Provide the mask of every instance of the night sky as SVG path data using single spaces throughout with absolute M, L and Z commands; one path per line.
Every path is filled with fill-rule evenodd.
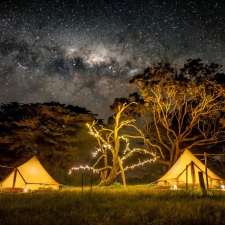
M 26 103 L 33 102 L 47 102 L 52 101 L 83 106 L 105 118 L 110 114 L 109 106 L 115 98 L 127 95 L 134 90 L 129 86 L 128 81 L 132 76 L 140 72 L 151 63 L 161 61 L 168 61 L 179 66 L 188 58 L 201 58 L 206 61 L 225 64 L 225 1 L 207 0 L 195 1 L 183 0 L 177 1 L 173 0 L 125 1 L 82 0 L 66 1 L 53 0 L 48 2 L 39 0 L 15 1 L 1 1 L 0 12 L 0 102 L 4 103 L 14 101 Z

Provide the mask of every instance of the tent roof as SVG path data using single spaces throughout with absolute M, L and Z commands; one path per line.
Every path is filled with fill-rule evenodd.
M 37 182 L 36 179 L 37 176 L 39 176 L 39 179 L 42 179 L 38 182 L 43 183 L 47 183 L 58 184 L 49 174 L 40 162 L 36 156 L 34 156 L 21 165 L 17 167 L 18 171 L 20 171 L 21 174 L 28 183 L 33 183 Z M 44 177 L 46 178 L 41 178 Z
M 0 162 L 0 180 L 2 180 L 6 178 L 13 170 L 13 169 L 18 167 L 27 162 L 34 157 L 36 157 L 38 160 L 37 156 L 33 156 L 35 155 L 28 157 L 21 157 L 15 160 L 14 158 L 14 160 L 10 159 L 12 160 L 8 160 L 5 162 Z

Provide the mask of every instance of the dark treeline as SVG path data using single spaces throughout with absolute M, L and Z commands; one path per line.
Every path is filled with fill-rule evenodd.
M 22 162 L 35 154 L 39 157 L 42 162 L 51 174 L 62 182 L 66 179 L 69 168 L 75 163 L 73 162 L 79 163 L 88 161 L 90 157 L 90 152 L 94 146 L 94 141 L 87 132 L 86 123 L 93 121 L 96 116 L 86 109 L 81 107 L 61 104 L 52 102 L 52 103 L 21 104 L 17 103 L 2 104 L 0 108 L 0 163 L 6 165 L 14 165 Z

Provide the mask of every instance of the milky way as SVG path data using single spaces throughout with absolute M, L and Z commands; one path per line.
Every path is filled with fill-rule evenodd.
M 6 1 L 1 3 L 0 16 L 0 85 L 1 91 L 0 102 L 4 103 L 13 101 L 24 102 L 47 102 L 52 101 L 83 106 L 105 118 L 110 114 L 109 106 L 115 97 L 127 96 L 134 88 L 129 86 L 128 81 L 132 76 L 140 72 L 151 63 L 164 60 L 179 65 L 186 59 L 199 57 L 206 61 L 210 61 L 225 64 L 225 6 L 223 1 L 161 1 L 157 0 L 147 1 L 77 1 L 59 1 L 55 0 L 50 3 L 43 1 Z

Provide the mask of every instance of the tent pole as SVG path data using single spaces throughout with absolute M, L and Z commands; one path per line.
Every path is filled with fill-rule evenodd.
M 208 189 L 208 177 L 207 164 L 207 154 L 208 153 L 204 152 L 204 156 L 205 168 L 206 182 L 206 189 Z
M 82 172 L 81 182 L 82 188 L 82 192 L 83 194 L 84 184 L 84 173 Z
M 14 190 L 16 181 L 17 173 L 17 168 L 15 168 L 14 171 L 13 183 L 12 187 Z
M 203 172 L 201 171 L 198 172 L 199 177 L 200 189 L 201 187 L 202 194 L 203 196 L 207 196 L 207 190 L 205 186 L 203 174 Z
M 186 191 L 188 191 L 188 165 L 186 165 Z
M 191 161 L 191 168 L 192 182 L 192 190 L 194 190 L 195 182 L 195 172 L 194 163 L 195 162 Z

